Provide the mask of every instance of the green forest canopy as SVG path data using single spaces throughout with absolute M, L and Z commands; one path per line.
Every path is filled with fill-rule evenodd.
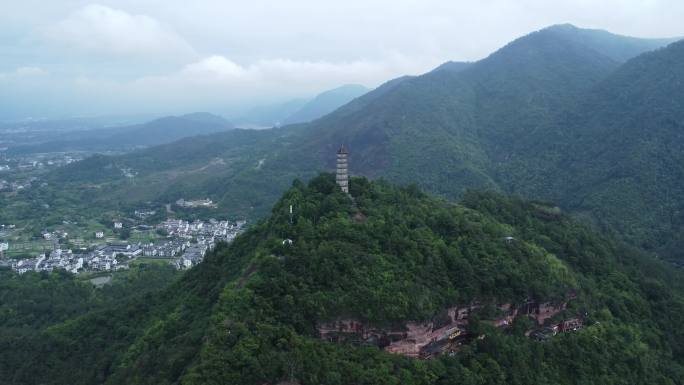
M 552 206 L 489 193 L 468 192 L 460 204 L 429 196 L 413 185 L 402 188 L 380 181 L 353 178 L 350 185 L 354 202 L 336 187 L 333 176 L 325 173 L 306 184 L 296 181 L 273 208 L 271 217 L 208 256 L 203 263 L 166 288 L 124 301 L 108 308 L 57 316 L 49 326 L 38 321 L 31 334 L 4 327 L 0 336 L 0 375 L 11 383 L 54 383 L 259 384 L 292 381 L 304 384 L 655 384 L 677 384 L 684 378 L 684 334 L 680 328 L 684 306 L 680 276 L 634 250 L 592 232 Z M 473 323 L 486 337 L 463 348 L 456 356 L 423 361 L 386 353 L 376 348 L 325 342 L 318 338 L 315 324 L 343 316 L 357 318 L 376 325 L 388 325 L 398 321 L 428 319 L 445 307 L 473 300 L 518 303 L 528 297 L 551 301 L 571 288 L 577 290 L 578 298 L 570 303 L 570 312 L 587 314 L 587 327 L 579 332 L 560 335 L 543 343 L 524 337 L 524 319 L 517 320 L 512 328 L 504 331 Z M 515 236 L 516 242 L 503 242 L 504 236 Z M 289 205 L 296 209 L 290 224 Z M 52 280 L 69 280 L 68 276 L 54 276 Z

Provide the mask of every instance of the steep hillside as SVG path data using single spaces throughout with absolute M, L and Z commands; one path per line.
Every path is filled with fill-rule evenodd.
M 403 82 L 377 99 L 350 114 L 343 108 L 314 124 L 309 135 L 312 146 L 299 154 L 318 153 L 318 161 L 332 167 L 330 154 L 337 143 L 346 143 L 352 150 L 354 171 L 369 175 L 380 175 L 405 183 L 413 179 L 428 190 L 449 196 L 458 196 L 463 189 L 471 187 L 508 191 L 557 201 L 624 240 L 674 259 L 681 259 L 682 205 L 681 135 L 684 74 L 680 72 L 683 46 L 680 42 L 622 63 L 620 61 L 671 41 L 635 39 L 612 35 L 602 31 L 582 30 L 567 25 L 543 30 L 517 40 L 482 61 L 447 72 L 438 70 Z
M 497 164 L 496 178 L 506 190 L 527 196 L 539 196 L 561 202 L 564 206 L 615 236 L 640 247 L 660 253 L 665 257 L 682 260 L 684 256 L 681 251 L 682 207 L 681 197 L 684 187 L 681 181 L 683 174 L 682 128 L 684 124 L 682 84 L 684 76 L 680 62 L 684 56 L 684 42 L 677 42 L 666 47 L 637 57 L 627 62 L 593 87 L 570 109 L 566 109 L 554 117 L 547 135 L 537 137 L 524 148 L 524 152 L 515 152 Z
M 680 277 L 605 238 L 593 234 L 553 206 L 488 194 L 468 193 L 461 205 L 426 195 L 415 187 L 401 188 L 356 177 L 350 182 L 353 201 L 335 186 L 333 175 L 321 175 L 305 185 L 297 180 L 274 207 L 272 216 L 243 234 L 231 246 L 223 246 L 169 288 L 110 309 L 85 314 L 17 339 L 10 329 L 0 334 L 0 352 L 0 373 L 8 383 L 133 384 L 275 384 L 284 381 L 302 384 L 494 384 L 575 384 L 593 382 L 604 384 L 673 384 L 684 378 L 684 335 L 679 327 L 684 309 Z M 526 332 L 565 320 L 576 320 L 585 326 L 535 341 Z M 429 342 L 410 341 L 409 333 L 427 333 L 448 344 L 437 349 Z M 417 344 L 422 361 L 411 357 Z M 341 328 L 353 322 L 353 329 Z
M 319 118 L 329 113 L 346 104 L 352 100 L 368 92 L 370 90 L 362 85 L 350 84 L 339 87 L 319 94 L 315 98 L 308 102 L 297 111 L 284 120 L 283 124 L 292 124 L 309 122 Z
M 637 240 L 638 245 L 682 258 L 682 232 L 684 224 L 684 202 L 681 198 L 684 192 L 684 68 L 681 64 L 684 59 L 684 40 L 631 60 L 597 86 L 584 102 L 570 125 L 567 150 L 563 151 L 562 165 L 566 165 L 569 185 L 573 186 L 563 198 L 568 205 L 582 211 L 591 211 L 598 218 L 603 218 L 602 224 L 627 239 Z
M 562 120 L 594 87 L 621 65 L 615 47 L 625 42 L 642 41 L 595 31 L 580 30 L 566 25 L 542 30 L 516 40 L 485 59 L 469 65 L 458 65 L 451 71 L 433 71 L 422 76 L 405 79 L 374 91 L 306 127 L 297 139 L 299 152 L 287 154 L 287 163 L 332 165 L 330 155 L 340 143 L 345 143 L 352 151 L 352 171 L 368 175 L 381 175 L 402 183 L 414 180 L 431 191 L 456 197 L 469 187 L 499 189 L 509 189 L 505 173 L 510 169 L 504 166 L 512 159 L 523 158 L 521 166 L 528 180 L 554 167 L 552 162 L 535 163 L 539 159 L 528 149 L 555 143 L 557 131 L 563 131 L 568 122 Z M 555 191 L 546 191 L 547 186 L 534 184 L 534 195 L 552 197 Z M 643 41 L 642 48 L 657 46 L 662 41 Z

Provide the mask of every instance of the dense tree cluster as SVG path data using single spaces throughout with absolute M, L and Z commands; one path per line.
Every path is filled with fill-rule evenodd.
M 296 182 L 275 207 L 271 220 L 261 226 L 263 249 L 256 255 L 241 284 L 224 289 L 208 341 L 199 362 L 183 383 L 260 383 L 290 380 L 309 384 L 382 383 L 562 384 L 567 383 L 674 383 L 683 377 L 679 342 L 684 340 L 677 327 L 684 304 L 680 291 L 671 291 L 663 284 L 673 278 L 659 268 L 642 262 L 642 257 L 590 232 L 554 207 L 541 203 L 530 203 L 493 194 L 468 193 L 462 206 L 426 196 L 412 185 L 402 190 L 382 182 L 352 181 L 353 202 L 336 188 L 332 176 L 323 175 L 306 186 Z M 318 340 L 312 328 L 317 321 L 347 316 L 383 325 L 406 319 L 426 319 L 445 307 L 471 300 L 520 302 L 524 297 L 550 301 L 574 286 L 581 293 L 569 311 L 588 314 L 588 328 L 578 333 L 564 335 L 542 344 L 525 337 L 524 317 L 506 332 L 484 325 L 470 325 L 488 337 L 469 346 L 456 356 L 425 362 L 385 354 L 376 349 L 332 344 Z M 290 225 L 289 204 L 296 208 Z M 504 236 L 514 236 L 516 242 L 503 242 Z M 282 244 L 281 239 L 293 239 L 292 245 Z
M 260 384 L 287 381 L 303 384 L 678 384 L 684 376 L 684 335 L 679 327 L 684 311 L 680 273 L 668 271 L 642 254 L 588 230 L 552 205 L 485 193 L 468 192 L 460 205 L 427 195 L 415 186 L 400 188 L 384 182 L 352 178 L 350 197 L 336 187 L 333 175 L 323 174 L 306 184 L 296 181 L 273 208 L 271 218 L 257 224 L 230 245 L 222 245 L 202 263 L 166 288 L 99 307 L 86 298 L 103 296 L 58 274 L 17 278 L 51 280 L 64 289 L 53 290 L 53 303 L 72 297 L 77 307 L 41 305 L 51 317 L 49 321 L 25 319 L 25 325 L 42 325 L 31 333 L 13 334 L 16 329 L 7 328 L 0 337 L 0 373 L 9 383 L 136 384 Z M 469 327 L 473 333 L 486 336 L 463 347 L 456 356 L 423 361 L 386 353 L 376 347 L 323 341 L 317 336 L 316 323 L 349 316 L 380 327 L 395 325 L 401 321 L 430 319 L 449 306 L 478 301 L 485 304 L 520 303 L 528 298 L 544 301 L 562 300 L 570 289 L 577 293 L 566 314 L 583 314 L 587 326 L 579 332 L 563 334 L 541 343 L 523 335 L 532 325 L 520 316 L 508 330 L 496 329 L 486 323 L 487 313 L 474 316 Z M 24 303 L 2 313 L 34 314 L 33 305 Z

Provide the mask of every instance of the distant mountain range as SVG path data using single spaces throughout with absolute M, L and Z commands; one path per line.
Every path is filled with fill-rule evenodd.
M 371 90 L 361 85 L 353 84 L 348 84 L 322 93 L 309 100 L 305 99 L 295 99 L 284 103 L 268 106 L 255 107 L 242 117 L 236 119 L 239 126 L 247 128 L 257 126 L 270 127 L 290 124 L 310 122 L 323 116 L 333 111 L 360 96 Z
M 9 152 L 14 154 L 23 153 L 84 150 L 91 151 L 113 150 L 126 151 L 137 148 L 142 148 L 172 142 L 182 138 L 213 133 L 233 129 L 233 124 L 221 117 L 207 113 L 194 113 L 184 115 L 163 117 L 144 123 L 139 124 L 96 129 L 71 131 L 63 133 L 59 140 L 52 139 L 41 143 L 24 145 L 11 147 Z
M 321 93 L 303 106 L 296 112 L 289 116 L 284 120 L 284 124 L 291 124 L 309 122 L 319 118 L 329 113 L 346 104 L 356 98 L 371 90 L 361 85 L 345 85 L 340 87 Z
M 416 183 L 434 193 L 453 198 L 461 196 L 467 189 L 489 189 L 554 201 L 588 221 L 636 245 L 674 257 L 684 257 L 678 240 L 684 229 L 684 91 L 684 43 L 671 39 L 639 39 L 565 25 L 549 27 L 515 40 L 483 60 L 471 63 L 447 63 L 424 75 L 394 79 L 313 122 L 260 132 L 237 130 L 199 138 L 192 138 L 119 157 L 97 157 L 68 167 L 55 175 L 81 184 L 94 180 L 106 184 L 108 192 L 95 199 L 103 205 L 114 197 L 132 205 L 141 200 L 171 200 L 193 192 L 208 195 L 233 214 L 262 216 L 294 177 L 309 178 L 321 169 L 333 169 L 334 151 L 341 143 L 349 147 L 351 173 L 386 178 L 399 183 Z M 100 171 L 114 164 L 139 170 L 136 183 Z
M 285 119 L 296 112 L 309 102 L 310 99 L 304 98 L 297 98 L 281 103 L 253 107 L 243 114 L 232 119 L 239 128 L 271 128 L 275 126 L 279 126 Z

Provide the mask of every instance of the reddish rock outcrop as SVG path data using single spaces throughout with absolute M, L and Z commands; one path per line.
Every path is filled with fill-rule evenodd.
M 439 321 L 435 320 L 424 322 L 409 322 L 394 328 L 377 328 L 353 319 L 341 319 L 329 322 L 321 323 L 317 326 L 318 331 L 321 338 L 334 342 L 371 343 L 381 348 L 388 352 L 416 358 L 432 357 L 446 350 L 454 351 L 467 336 L 466 329 L 470 315 L 483 307 L 478 304 L 447 308 L 446 315 L 440 317 Z M 496 319 L 483 321 L 498 327 L 504 328 L 511 325 L 516 316 L 523 314 L 532 317 L 540 325 L 566 308 L 566 302 L 556 305 L 549 303 L 538 304 L 533 302 L 529 302 L 516 308 L 507 302 L 497 307 L 502 315 Z M 429 354 L 425 353 L 430 350 Z

